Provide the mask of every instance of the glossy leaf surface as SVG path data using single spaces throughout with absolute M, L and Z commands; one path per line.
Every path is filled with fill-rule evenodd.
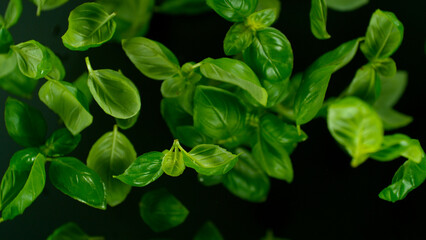
M 179 143 L 178 140 L 175 140 L 171 149 L 164 154 L 162 161 L 162 170 L 168 175 L 174 177 L 176 177 L 182 174 L 185 169 L 184 156 L 184 155 L 180 148 L 181 148 Z
M 310 21 L 311 31 L 316 38 L 319 39 L 327 39 L 331 37 L 328 33 L 326 29 L 327 15 L 327 9 L 326 0 L 312 0 L 311 3 L 310 17 Z
M 47 140 L 44 146 L 41 147 L 42 151 L 46 156 L 55 157 L 62 156 L 66 155 L 70 153 L 77 147 L 80 142 L 81 138 L 80 134 L 74 136 L 70 131 L 65 128 L 61 128 L 61 129 L 56 130 Z
M 372 154 L 370 158 L 381 161 L 390 161 L 395 159 L 401 156 L 407 158 L 407 159 L 417 163 L 420 163 L 425 156 L 425 154 L 421 146 L 419 141 L 417 139 L 413 139 L 403 134 L 394 134 L 392 135 L 385 136 L 381 147 L 379 151 Z
M 210 8 L 206 5 L 206 1 L 204 0 L 164 0 L 166 1 L 162 1 L 160 5 L 156 7 L 156 11 L 161 13 L 170 14 L 186 14 L 190 15 L 195 14 L 199 14 L 210 10 Z
M 212 8 L 215 12 L 225 19 L 232 22 L 243 22 L 244 18 L 248 16 L 255 11 L 257 6 L 258 0 L 207 0 L 207 5 Z
M 45 77 L 46 79 L 51 80 L 55 80 L 60 81 L 64 79 L 66 72 L 65 74 L 65 69 L 60 59 L 56 56 L 54 52 L 48 48 L 46 48 L 47 52 L 49 56 L 49 61 L 50 61 L 52 65 L 52 69 L 51 70 Z
M 162 116 L 173 135 L 176 136 L 177 130 L 176 130 L 178 126 L 187 125 L 192 125 L 192 116 L 187 113 L 180 105 L 179 107 L 179 103 L 173 99 L 169 98 L 170 99 L 164 98 L 163 98 L 161 102 L 161 112 Z
M 257 11 L 248 16 L 246 20 L 246 24 L 253 30 L 257 31 L 263 29 L 272 25 L 278 17 L 276 9 L 272 8 L 266 8 L 268 9 L 263 9 L 259 11 Z
M 26 76 L 33 79 L 39 79 L 45 77 L 52 69 L 52 64 L 49 58 L 49 53 L 46 47 L 34 40 L 29 40 L 31 41 L 24 42 L 14 46 L 11 46 L 12 50 L 16 53 L 18 65 L 20 70 Z
M 140 113 L 139 111 L 137 114 L 130 118 L 126 119 L 122 119 L 116 118 L 116 123 L 120 128 L 125 130 L 128 129 L 129 129 L 135 125 L 139 117 Z

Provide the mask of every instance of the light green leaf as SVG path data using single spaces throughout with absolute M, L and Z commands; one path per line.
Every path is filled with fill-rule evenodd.
M 90 104 L 93 98 L 93 97 L 87 84 L 88 78 L 88 74 L 89 73 L 85 72 L 79 76 L 72 84 L 83 93 L 88 103 Z
M 41 147 L 41 151 L 47 156 L 53 157 L 57 157 L 66 155 L 72 152 L 78 145 L 81 139 L 81 135 L 79 134 L 78 134 L 74 136 L 70 131 L 65 128 L 61 128 L 61 129 L 56 130 L 47 140 L 44 146 Z
M 185 170 L 184 155 L 180 149 L 181 149 L 180 145 L 178 141 L 179 140 L 174 140 L 173 146 L 170 150 L 166 152 L 162 160 L 162 165 L 161 167 L 164 172 L 168 175 L 174 177 L 176 177 L 182 174 Z
M 277 17 L 277 19 L 280 15 L 281 9 L 281 1 L 279 0 L 261 0 L 260 2 L 259 0 L 255 11 L 260 11 L 266 9 L 274 9 L 275 13 L 275 14 Z
M 10 46 L 14 44 L 13 38 L 9 31 L 4 27 L 1 27 L 0 25 L 0 54 L 5 54 L 9 53 L 10 49 Z
M 397 69 L 396 64 L 393 59 L 389 58 L 385 58 L 383 59 L 377 59 L 372 62 L 372 64 L 376 71 L 382 76 L 387 77 L 392 77 L 396 75 Z
M 120 128 L 125 130 L 128 129 L 129 129 L 135 125 L 137 121 L 140 114 L 140 112 L 139 111 L 136 115 L 130 118 L 126 119 L 122 119 L 116 118 L 116 123 Z
M 401 156 L 406 158 L 416 163 L 420 163 L 425 156 L 425 154 L 421 146 L 419 141 L 417 139 L 413 139 L 403 134 L 395 134 L 391 135 L 385 136 L 380 150 L 372 154 L 371 157 L 372 158 L 379 161 L 390 161 L 395 159 Z
M 324 0 L 312 0 L 311 3 L 310 17 L 310 21 L 311 31 L 316 38 L 321 40 L 325 39 L 329 39 L 331 37 L 328 33 L 326 29 L 327 15 L 327 8 L 326 1 Z
M 176 137 L 182 144 L 192 148 L 200 144 L 208 144 L 213 143 L 213 140 L 202 133 L 193 126 L 183 125 L 185 126 L 178 126 L 176 129 Z
M 11 48 L 16 54 L 19 68 L 24 75 L 30 78 L 35 79 L 39 79 L 44 77 L 51 72 L 52 68 L 53 67 L 49 57 L 49 53 L 46 47 L 34 40 L 29 41 L 25 42 L 15 45 L 11 46 Z
M 346 96 L 355 96 L 369 103 L 374 103 L 377 98 L 379 97 L 381 88 L 380 82 L 381 83 L 380 79 L 375 69 L 371 64 L 367 64 L 358 69 L 351 83 L 345 91 L 343 95 Z
M 257 6 L 259 0 L 207 0 L 207 5 L 211 8 L 218 14 L 225 19 L 232 22 L 242 22 L 248 16 L 254 12 Z
M 246 18 L 245 22 L 253 31 L 257 31 L 263 29 L 272 25 L 276 20 L 278 18 L 276 9 L 274 8 L 267 8 L 269 9 L 264 9 L 253 13 L 249 16 Z
M 161 86 L 161 92 L 163 97 L 166 98 L 173 98 L 181 96 L 185 91 L 187 88 L 187 80 L 183 77 L 178 75 L 170 79 L 164 80 Z
M 212 222 L 209 221 L 205 223 L 202 226 L 197 232 L 193 240 L 223 240 L 223 238 L 219 231 L 216 227 Z
M 22 1 L 20 0 L 9 0 L 8 6 L 7 6 L 4 18 L 4 27 L 7 29 L 11 27 L 17 23 L 21 15 L 23 7 L 22 5 Z
M 45 76 L 46 79 L 51 80 L 55 80 L 60 81 L 64 79 L 66 72 L 65 74 L 65 69 L 60 59 L 55 55 L 53 51 L 48 48 L 46 48 L 52 67 L 51 71 Z
M 253 40 L 253 33 L 251 29 L 243 23 L 234 23 L 229 30 L 226 35 L 224 41 L 224 46 L 223 44 L 224 51 L 227 56 L 235 55 L 241 52 L 247 48 L 248 47 L 249 47 Z
M 369 0 L 326 0 L 327 6 L 332 9 L 338 11 L 350 11 L 355 10 L 367 4 L 368 4 Z

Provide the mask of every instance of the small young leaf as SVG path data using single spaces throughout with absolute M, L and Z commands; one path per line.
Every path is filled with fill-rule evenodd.
M 372 158 L 379 161 L 390 161 L 395 159 L 401 156 L 407 158 L 407 159 L 417 163 L 420 163 L 425 156 L 425 154 L 421 146 L 419 141 L 415 139 L 411 139 L 411 138 L 403 134 L 392 134 L 394 135 L 385 136 L 380 150 L 372 154 L 371 157 Z
M 56 130 L 47 140 L 44 146 L 41 147 L 42 152 L 47 156 L 52 157 L 57 157 L 66 155 L 72 152 L 78 145 L 81 139 L 81 135 L 79 134 L 78 134 L 74 136 L 70 131 L 65 128 L 61 128 L 61 129 Z
M 17 23 L 21 15 L 23 7 L 22 5 L 22 1 L 20 0 L 9 0 L 9 1 L 5 14 L 4 19 L 4 23 L 5 21 L 4 27 L 7 29 L 11 27 Z
M 219 231 L 216 227 L 212 222 L 208 221 L 198 230 L 193 240 L 223 240 L 223 238 Z
M 48 81 L 39 89 L 39 96 L 40 100 L 44 103 L 53 111 L 60 116 L 68 130 L 74 135 L 76 135 L 91 124 L 93 120 L 93 117 L 90 113 L 88 109 L 88 104 L 83 94 L 75 87 L 71 84 L 67 82 L 61 81 Z
M 52 68 L 52 63 L 49 58 L 49 53 L 46 47 L 34 40 L 29 41 L 25 42 L 10 47 L 16 53 L 18 65 L 20 70 L 26 76 L 33 79 L 39 79 L 44 77 L 51 72 Z
M 185 78 L 181 76 L 178 75 L 170 79 L 164 80 L 161 86 L 161 92 L 163 97 L 166 98 L 173 98 L 181 96 L 185 91 L 187 88 L 187 82 Z
M 367 104 L 361 100 L 355 97 L 347 97 L 331 104 L 328 109 L 327 122 L 328 128 L 331 134 L 338 143 L 341 144 L 352 157 L 351 166 L 356 167 L 363 163 L 369 156 L 371 154 L 379 150 L 383 141 L 383 136 L 384 132 L 382 123 L 376 112 Z
M 157 152 L 150 152 L 142 155 L 137 158 L 125 171 L 125 172 L 120 175 L 114 177 L 127 184 L 133 186 L 139 187 L 143 187 L 151 183 L 159 178 L 163 174 L 162 165 L 162 161 L 165 153 Z
M 84 51 L 93 47 L 97 47 L 110 40 L 114 34 L 116 26 L 116 24 L 113 18 L 116 14 L 114 13 L 110 14 L 106 12 L 100 4 L 94 3 L 84 3 L 71 11 L 68 20 L 69 24 L 67 32 L 62 37 L 63 44 L 70 50 L 79 51 Z
M 249 47 L 252 42 L 253 38 L 253 33 L 251 29 L 247 27 L 244 23 L 234 23 L 229 30 L 226 35 L 224 41 L 224 46 L 223 46 L 225 54 L 228 56 L 235 55 L 241 52 L 247 48 L 248 47 Z
M 179 143 L 178 140 L 175 140 L 171 149 L 166 153 L 165 154 L 162 160 L 162 169 L 167 175 L 171 176 L 176 177 L 182 174 L 185 170 L 184 155 L 180 149 L 181 148 Z
M 14 44 L 12 35 L 10 33 L 5 27 L 1 27 L 0 25 L 0 54 L 7 54 L 10 50 L 10 46 Z
M 380 59 L 389 57 L 397 50 L 401 43 L 403 39 L 404 32 L 404 28 L 402 24 L 392 12 L 381 11 L 379 8 L 372 16 L 366 33 L 365 42 L 361 44 L 360 49 L 369 60 L 372 61 L 376 59 Z
M 327 7 L 337 11 L 350 11 L 355 10 L 367 4 L 368 4 L 369 0 L 326 0 Z
M 68 157 L 60 157 L 53 160 L 49 168 L 49 175 L 51 183 L 58 189 L 65 194 L 81 202 L 93 207 L 105 210 L 107 208 L 105 186 L 100 177 L 95 171 L 89 168 L 76 158 Z
M 207 5 L 211 8 L 218 14 L 225 19 L 232 22 L 242 22 L 248 16 L 254 12 L 257 6 L 259 0 L 207 0 Z
M 374 103 L 377 98 L 379 97 L 381 88 L 380 84 L 380 80 L 378 75 L 375 69 L 371 64 L 367 64 L 358 69 L 353 80 L 344 93 L 345 96 L 355 96 L 365 101 L 370 103 Z
M 87 160 L 87 166 L 99 174 L 106 186 L 107 203 L 111 206 L 115 206 L 124 201 L 132 187 L 116 179 L 112 176 L 122 174 L 136 158 L 136 153 L 132 144 L 125 136 L 117 130 L 117 126 L 114 126 L 114 130 L 105 134 L 95 142 L 90 151 Z
M 95 100 L 104 111 L 106 113 L 116 118 L 127 119 L 133 117 L 140 111 L 141 105 L 139 92 L 138 90 L 131 80 L 124 76 L 122 73 L 108 69 L 93 70 L 91 66 L 88 58 L 86 58 L 86 63 L 89 73 L 88 86 L 92 95 Z M 120 92 L 116 90 L 120 88 Z
M 116 118 L 116 123 L 120 128 L 125 130 L 128 129 L 129 129 L 135 125 L 137 121 L 140 114 L 140 112 L 137 113 L 137 114 L 130 118 L 126 119 L 122 119 Z
M 126 40 L 122 40 L 122 46 L 126 54 L 139 71 L 146 76 L 155 80 L 165 80 L 171 78 L 180 73 L 180 68 L 179 63 L 175 55 L 167 48 L 162 44 L 158 42 L 142 37 L 136 37 Z
M 55 230 L 52 234 L 48 236 L 47 240 L 104 240 L 104 238 L 102 237 L 92 237 L 88 235 L 76 224 L 72 222 L 70 222 L 60 226 L 60 227 Z
M 8 133 L 14 141 L 23 146 L 28 147 L 32 146 L 37 147 L 43 144 L 45 140 L 47 128 L 47 124 L 40 111 L 16 99 L 9 97 L 6 101 L 5 111 L 4 115 L 5 119 L 5 123 Z
M 198 173 L 209 176 L 214 175 L 222 175 L 226 173 L 233 168 L 238 160 L 238 156 L 233 154 L 229 152 L 225 149 L 213 144 L 201 144 L 192 149 L 189 153 L 184 152 L 185 157 L 183 158 L 186 166 L 195 169 Z
M 250 28 L 256 31 L 263 29 L 270 26 L 274 23 L 278 16 L 275 14 L 277 13 L 276 9 L 272 8 L 267 8 L 269 9 L 264 9 L 253 13 L 249 16 L 247 18 L 245 22 Z
M 380 75 L 386 77 L 392 77 L 396 75 L 397 69 L 396 64 L 393 59 L 389 58 L 386 58 L 382 59 L 378 59 L 372 62 L 373 66 Z
M 326 29 L 327 15 L 327 8 L 326 1 L 324 0 L 312 0 L 311 3 L 310 17 L 310 21 L 311 31 L 316 38 L 319 39 L 328 39 L 331 37 L 328 33 Z
M 175 197 L 165 189 L 159 189 L 157 190 L 151 191 L 143 195 L 139 204 L 140 214 L 143 220 L 153 231 L 158 232 L 165 231 L 182 224 L 185 220 L 189 212 L 185 206 Z

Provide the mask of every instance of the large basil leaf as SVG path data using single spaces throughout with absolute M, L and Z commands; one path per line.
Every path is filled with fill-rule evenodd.
M 412 161 L 407 160 L 397 171 L 394 176 L 392 180 L 392 184 L 387 187 L 380 192 L 379 197 L 384 200 L 388 201 L 393 202 L 404 199 L 407 195 L 410 192 L 422 184 L 426 178 L 426 158 L 423 158 L 421 162 L 418 164 Z
M 171 132 L 172 132 L 173 136 L 177 136 L 177 128 L 178 126 L 187 125 L 192 125 L 192 116 L 187 113 L 179 104 L 175 99 L 168 98 L 163 98 L 161 102 L 161 112 L 162 116 Z
M 117 126 L 114 126 L 114 130 L 105 134 L 95 142 L 90 151 L 87 160 L 87 166 L 99 174 L 106 186 L 106 197 L 107 203 L 111 206 L 115 206 L 124 201 L 131 189 L 131 186 L 125 184 L 117 179 L 113 178 L 114 175 L 119 175 L 123 173 L 136 158 L 136 153 L 132 144 L 125 136 L 117 130 Z
M 202 225 L 202 226 L 197 232 L 193 240 L 223 240 L 223 238 L 219 231 L 216 227 L 212 222 L 209 221 Z
M 241 88 L 246 91 L 259 103 L 265 107 L 267 100 L 267 93 L 260 83 L 255 73 L 244 62 L 234 59 L 227 58 L 223 58 L 217 59 L 208 58 L 203 60 L 201 65 L 200 70 L 203 76 L 207 78 L 235 85 Z
M 196 89 L 194 99 L 194 126 L 205 135 L 214 139 L 226 139 L 232 137 L 245 130 L 246 122 L 246 107 L 234 96 L 231 93 L 224 90 L 208 86 L 198 86 Z
M 380 93 L 380 79 L 376 71 L 371 64 L 367 64 L 358 69 L 356 73 L 354 78 L 351 83 L 345 91 L 344 95 L 349 96 L 355 96 L 365 101 L 370 103 L 374 103 L 377 98 L 379 97 Z
M 68 130 L 74 135 L 76 135 L 91 124 L 93 119 L 92 115 L 89 113 L 88 104 L 83 94 L 75 87 L 71 84 L 67 82 L 61 81 L 48 81 L 39 89 L 39 96 L 40 100 L 46 104 L 50 109 L 60 116 Z
M 251 154 L 247 150 L 240 148 L 236 149 L 236 154 L 238 154 L 239 158 L 238 162 L 235 165 L 224 177 L 222 181 L 224 185 L 230 192 L 239 197 L 245 200 L 253 202 L 262 202 L 266 200 L 269 192 L 270 186 L 270 182 L 268 176 L 262 171 L 260 166 L 256 162 Z
M 189 212 L 187 208 L 175 197 L 165 189 L 160 189 L 151 191 L 143 195 L 139 204 L 140 214 L 143 220 L 153 231 L 158 232 L 165 231 L 172 228 L 177 226 L 184 222 Z
M 179 140 L 175 140 L 172 147 L 169 151 L 165 152 L 164 156 L 162 160 L 162 164 L 161 168 L 167 175 L 171 176 L 176 177 L 180 175 L 184 172 L 185 169 L 184 156 L 183 152 L 181 151 L 181 147 L 178 141 Z
M 106 196 L 104 183 L 98 174 L 93 170 L 89 168 L 78 159 L 71 157 L 54 158 L 49 168 L 49 176 L 52 184 L 63 193 L 73 198 L 90 206 L 101 209 L 106 209 Z
M 225 19 L 232 22 L 242 22 L 248 16 L 254 12 L 258 4 L 258 0 L 207 0 L 207 5 L 212 8 L 215 12 Z
M 5 107 L 5 111 L 4 115 L 6 128 L 8 133 L 14 141 L 21 145 L 26 147 L 33 146 L 37 147 L 43 144 L 45 140 L 47 128 L 47 124 L 40 111 L 16 99 L 9 97 L 6 101 Z
M 116 26 L 116 24 L 113 18 L 116 14 L 114 13 L 110 14 L 104 10 L 102 5 L 95 3 L 84 3 L 71 11 L 68 20 L 69 24 L 67 32 L 62 37 L 63 44 L 70 50 L 83 51 L 93 47 L 97 47 L 110 40 L 114 34 Z
M 390 161 L 395 159 L 401 156 L 407 158 L 407 159 L 417 163 L 420 163 L 425 156 L 424 150 L 422 148 L 419 141 L 417 139 L 413 139 L 403 134 L 392 134 L 394 135 L 385 136 L 381 147 L 379 151 L 372 154 L 371 157 L 372 158 L 379 161 Z
M 184 159 L 186 166 L 195 169 L 199 173 L 207 176 L 216 175 L 222 175 L 226 173 L 232 169 L 238 160 L 238 156 L 233 154 L 229 152 L 225 149 L 213 144 L 203 144 L 195 146 L 190 152 L 186 153 Z
M 89 71 L 88 86 L 92 95 L 95 100 L 104 111 L 106 113 L 116 118 L 127 119 L 133 117 L 140 111 L 141 105 L 139 92 L 138 90 L 131 80 L 124 76 L 122 73 L 108 69 L 93 70 L 91 66 L 88 58 L 86 58 L 86 63 Z M 116 90 L 120 88 L 120 92 Z
M 137 37 L 122 41 L 122 46 L 126 54 L 139 71 L 148 77 L 157 80 L 165 80 L 171 78 L 176 75 L 180 73 L 180 68 L 179 63 L 175 55 L 166 47 L 162 44 L 158 42 L 142 37 Z
M 0 54 L 4 54 L 9 52 L 10 48 L 10 46 L 14 44 L 13 38 L 9 31 L 4 27 L 0 26 Z
M 17 23 L 21 15 L 23 7 L 22 5 L 22 1 L 20 0 L 9 0 L 9 2 L 7 6 L 4 18 L 4 27 L 7 29 L 11 27 Z
M 55 230 L 52 234 L 48 236 L 47 240 L 104 240 L 104 238 L 95 236 L 96 237 L 92 237 L 85 233 L 76 223 L 70 222 L 60 226 L 59 228 L 55 229 Z
M 26 180 L 12 187 L 19 187 L 19 190 L 14 188 L 13 200 L 11 199 L 7 205 L 2 205 L 2 218 L 5 220 L 10 220 L 23 213 L 26 208 L 30 206 L 41 193 L 44 189 L 46 177 L 45 166 L 45 158 L 42 154 L 38 154 L 34 160 L 29 173 Z M 2 179 L 2 199 L 3 199 L 5 192 L 10 189 L 3 190 L 8 183 L 6 182 L 14 182 L 14 179 L 17 179 L 15 173 L 10 174 L 12 175 L 7 175 L 8 179 Z M 13 169 L 12 171 L 20 172 L 20 169 Z M 28 161 L 28 159 L 21 159 L 24 161 Z M 24 180 L 21 179 L 17 181 Z
M 10 47 L 16 53 L 18 65 L 22 73 L 26 76 L 33 79 L 39 79 L 44 77 L 51 72 L 52 68 L 52 63 L 49 57 L 49 53 L 46 47 L 34 40 L 29 41 L 25 42 Z
M 323 55 L 314 62 L 306 71 L 303 75 L 302 81 L 296 95 L 295 102 L 295 109 L 296 123 L 300 125 L 308 122 L 313 119 L 321 108 L 323 103 L 330 78 L 332 74 L 350 62 L 356 53 L 360 42 L 363 38 L 358 38 L 342 44 L 335 49 Z
M 74 136 L 70 131 L 65 128 L 62 128 L 57 130 L 49 137 L 44 146 L 41 147 L 42 152 L 47 156 L 53 157 L 57 157 L 66 155 L 72 152 L 78 145 L 81 139 L 81 135 L 79 134 L 78 134 Z
M 373 60 L 382 58 L 386 58 L 392 55 L 398 48 L 403 40 L 404 28 L 402 24 L 392 12 L 381 11 L 382 10 L 377 9 L 372 16 L 366 33 L 365 42 L 360 46 L 361 50 L 364 54 L 369 60 Z
M 254 70 L 261 80 L 266 80 L 272 83 L 282 82 L 289 78 L 292 72 L 293 66 L 293 52 L 290 43 L 284 34 L 283 34 L 278 30 L 274 28 L 266 28 L 256 32 L 252 45 L 244 51 L 244 61 Z
M 139 187 L 143 187 L 151 183 L 159 178 L 163 174 L 162 165 L 162 161 L 165 153 L 155 152 L 149 152 L 144 154 L 140 156 L 126 169 L 124 173 L 114 177 L 127 184 L 133 186 Z
M 351 11 L 359 8 L 367 4 L 368 4 L 369 0 L 326 0 L 327 6 L 328 7 L 334 10 L 341 11 Z
M 310 23 L 311 31 L 316 38 L 319 39 L 327 39 L 331 37 L 328 33 L 326 29 L 327 15 L 327 8 L 326 1 L 324 0 L 312 0 L 311 2 L 310 19 Z
M 238 54 L 244 50 L 248 47 L 249 47 L 252 42 L 253 38 L 253 33 L 251 29 L 244 23 L 235 23 L 235 24 L 231 26 L 225 37 L 223 46 L 225 54 L 229 56 Z
M 168 14 L 197 14 L 205 12 L 210 10 L 210 8 L 206 5 L 206 1 L 204 0 L 163 0 L 160 5 L 156 6 L 155 10 L 158 12 Z
M 363 163 L 368 158 L 370 154 L 379 150 L 383 141 L 383 136 L 384 132 L 382 123 L 376 112 L 367 104 L 361 100 L 355 97 L 347 97 L 331 104 L 328 109 L 327 121 L 328 129 L 336 141 L 343 146 L 352 157 L 351 166 L 356 167 Z

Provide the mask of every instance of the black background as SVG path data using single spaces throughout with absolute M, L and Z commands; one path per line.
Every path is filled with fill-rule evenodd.
M 260 205 L 238 199 L 221 186 L 205 187 L 198 183 L 195 172 L 188 168 L 181 177 L 173 178 L 164 175 L 154 183 L 144 188 L 134 188 L 125 201 L 119 206 L 103 211 L 91 208 L 62 194 L 47 181 L 46 188 L 36 201 L 20 216 L 11 221 L 0 223 L 0 239 L 44 239 L 56 228 L 69 221 L 77 222 L 88 234 L 105 236 L 108 240 L 121 239 L 144 239 L 164 237 L 175 239 L 191 239 L 199 227 L 207 220 L 212 220 L 220 230 L 225 239 L 260 239 L 267 229 L 272 229 L 276 236 L 301 239 L 426 239 L 426 186 L 421 186 L 410 194 L 406 199 L 394 204 L 380 200 L 376 195 L 389 184 L 395 171 L 403 162 L 402 158 L 386 164 L 369 160 L 356 169 L 351 168 L 349 164 L 350 158 L 337 145 L 329 134 L 324 120 L 318 119 L 302 127 L 310 138 L 300 145 L 292 155 L 295 173 L 293 184 L 273 180 L 268 200 Z M 401 1 L 391 0 L 376 0 L 355 11 L 343 13 L 329 10 L 327 27 L 332 38 L 324 41 L 316 40 L 310 32 L 309 23 L 310 0 L 283 0 L 280 18 L 274 25 L 286 35 L 292 44 L 295 57 L 294 72 L 302 71 L 323 53 L 333 49 L 343 42 L 364 35 L 371 15 L 377 8 L 394 12 L 405 26 L 404 40 L 399 50 L 393 56 L 399 69 L 409 71 L 409 83 L 405 94 L 395 108 L 414 117 L 414 123 L 398 131 L 404 133 L 425 143 L 425 80 L 426 0 Z M 119 69 L 137 85 L 141 94 L 142 107 L 140 119 L 132 130 L 122 131 L 133 143 L 138 155 L 153 150 L 161 151 L 171 146 L 173 140 L 159 112 L 161 82 L 147 79 L 130 63 L 118 43 L 109 43 L 86 52 L 72 52 L 63 46 L 60 37 L 66 32 L 68 12 L 84 1 L 73 0 L 58 9 L 42 13 L 40 17 L 35 17 L 36 9 L 34 5 L 25 0 L 23 15 L 18 24 L 10 29 L 16 43 L 34 39 L 51 48 L 62 59 L 67 71 L 66 81 L 74 81 L 85 69 L 84 57 L 89 55 L 94 69 L 110 68 Z M 223 57 L 222 41 L 231 24 L 211 12 L 202 15 L 192 16 L 171 16 L 155 13 L 147 37 L 161 42 L 173 51 L 182 64 L 188 61 L 198 62 L 207 57 Z M 138 203 L 144 192 L 164 186 L 186 205 L 191 214 L 180 227 L 155 235 L 143 222 L 139 215 Z M 114 120 L 93 103 L 90 109 L 95 117 L 92 125 L 83 132 L 81 144 L 72 155 L 84 161 L 93 143 L 106 132 L 112 130 Z M 3 175 L 14 152 L 21 149 L 7 134 L 3 120 L 4 104 L 8 94 L 0 90 L 0 174 Z M 359 52 L 355 59 L 332 77 L 327 95 L 336 96 L 350 82 L 357 68 L 367 62 Z M 49 125 L 49 134 L 59 127 L 57 117 L 38 100 L 37 93 L 27 102 L 43 111 Z M 3 13 L 8 1 L 1 0 L 0 8 Z

